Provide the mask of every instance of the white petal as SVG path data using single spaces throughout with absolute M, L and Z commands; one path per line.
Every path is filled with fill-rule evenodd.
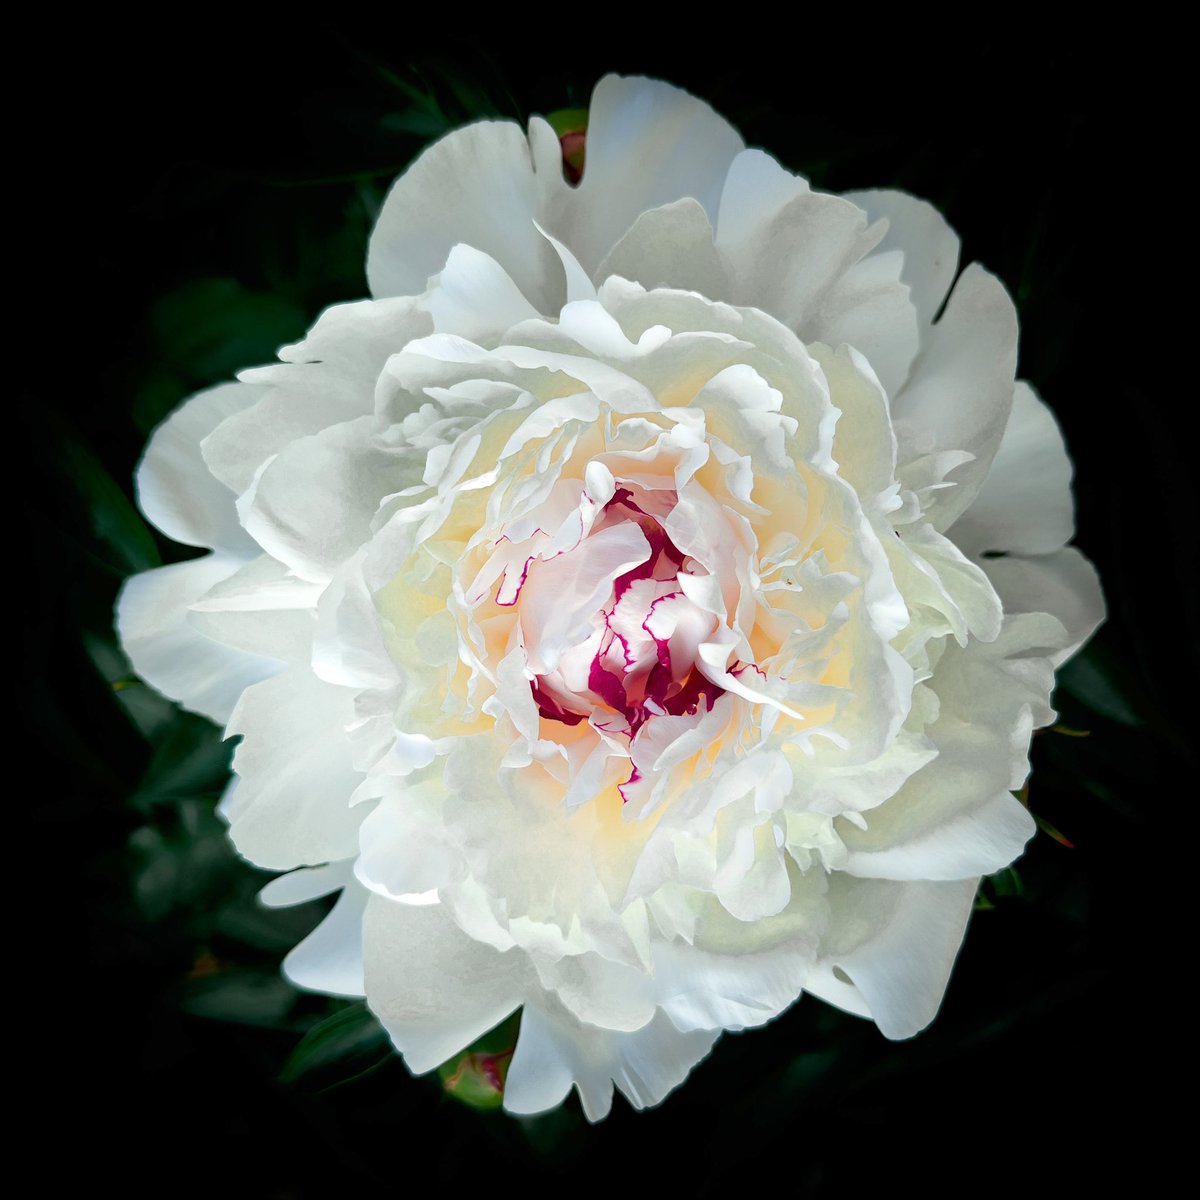
M 705 103 L 686 92 L 656 80 L 609 75 L 596 84 L 589 108 L 585 170 L 578 188 L 565 186 L 561 177 L 561 159 L 549 161 L 557 152 L 557 142 L 535 141 L 545 227 L 569 247 L 586 270 L 594 273 L 603 259 L 641 213 L 689 196 L 697 200 L 714 222 L 727 168 L 744 144 L 735 130 Z
M 830 897 L 833 917 L 821 960 L 822 971 L 840 971 L 852 983 L 879 1028 L 890 1039 L 912 1037 L 932 1021 L 939 1007 L 971 913 L 978 880 L 901 883 L 861 880 L 835 873 L 831 878 Z M 841 1002 L 836 992 L 820 993 L 820 972 L 806 988 L 836 1004 Z M 862 1011 L 847 1003 L 851 1011 Z
M 229 722 L 228 735 L 244 735 L 232 762 L 241 782 L 230 804 L 231 836 L 239 851 L 258 865 L 278 870 L 354 857 L 358 847 L 358 828 L 365 811 L 350 807 L 350 797 L 362 776 L 353 770 L 345 728 L 354 718 L 352 692 L 323 683 L 303 666 L 247 689 Z
M 1052 414 L 1028 384 L 1018 381 L 1014 393 L 1011 415 L 990 471 L 973 503 L 953 525 L 948 535 L 968 556 L 993 551 L 1036 555 L 1052 553 L 1066 544 L 1074 533 L 1074 506 L 1071 492 L 1072 468 L 1060 430 Z
M 181 543 L 248 555 L 254 552 L 254 542 L 239 524 L 234 493 L 211 473 L 202 456 L 200 444 L 221 422 L 253 405 L 262 396 L 262 389 L 239 382 L 216 387 L 192 396 L 161 423 L 153 433 L 136 473 L 136 487 L 139 505 L 148 518 L 168 536 Z
M 367 1003 L 386 1029 L 412 1072 L 419 1074 L 433 1069 L 506 1018 L 520 1003 L 528 981 L 527 960 L 518 952 L 501 953 L 465 935 L 441 905 L 414 906 L 397 903 L 372 894 L 367 906 L 364 930 Z
M 1052 554 L 1034 558 L 1012 556 L 985 560 L 982 564 L 1003 602 L 1006 612 L 1023 613 L 1047 612 L 1059 620 L 1067 631 L 1065 645 L 1048 647 L 1051 660 L 1056 667 L 1072 656 L 1105 619 L 1106 610 L 1098 576 L 1090 562 L 1074 547 L 1066 547 Z
M 764 1024 L 785 1010 L 798 999 L 814 959 L 814 948 L 809 940 L 794 940 L 752 953 L 718 953 L 679 943 L 657 943 L 654 952 L 656 987 L 660 1006 L 679 1030 L 739 1030 Z
M 244 689 L 280 671 L 280 663 L 212 641 L 189 621 L 189 606 L 244 565 L 244 560 L 217 553 L 149 571 L 127 579 L 117 601 L 117 623 L 123 646 L 139 676 L 164 695 L 224 726 Z
M 296 986 L 309 990 L 336 995 L 351 996 L 365 996 L 363 961 L 363 918 L 369 893 L 351 878 L 346 884 L 334 907 L 321 923 L 284 958 L 283 972 Z
M 875 244 L 879 231 L 869 230 L 862 210 L 839 197 L 804 189 L 771 215 L 763 212 L 757 222 L 739 222 L 740 235 L 734 240 L 724 219 L 726 206 L 722 204 L 722 222 L 718 226 L 717 244 L 730 276 L 732 302 L 759 308 L 800 333 L 801 337 L 814 341 L 814 331 L 819 329 L 827 293 Z
M 375 417 L 362 417 L 292 442 L 265 466 L 252 493 L 247 493 L 241 505 L 246 528 L 252 532 L 260 546 L 302 578 L 325 583 L 370 535 L 370 524 L 382 498 L 410 483 L 404 459 Z
M 836 346 L 844 343 L 852 346 L 865 357 L 887 394 L 895 395 L 905 382 L 918 351 L 919 339 L 917 316 L 907 289 L 900 280 L 901 255 L 872 253 L 846 270 L 827 291 L 818 310 L 806 319 L 797 331 L 807 342 L 820 341 Z
M 476 341 L 501 334 L 512 326 L 539 315 L 500 264 L 492 257 L 468 245 L 458 243 L 451 251 L 444 267 L 422 304 L 433 317 L 435 332 L 455 334 Z
M 1012 402 L 1017 349 L 1017 317 L 1011 300 L 1000 282 L 977 265 L 970 266 L 960 275 L 944 311 L 914 364 L 908 384 L 893 401 L 892 410 L 902 463 L 943 451 L 966 451 L 974 457 L 953 472 L 954 486 L 937 492 L 925 515 L 940 530 L 945 530 L 966 510 L 984 481 L 1007 425 Z
M 283 907 L 306 903 L 342 888 L 353 876 L 353 863 L 343 862 L 323 864 L 313 868 L 300 868 L 271 880 L 259 893 L 258 901 L 268 908 Z
M 698 292 L 710 299 L 727 299 L 728 282 L 724 268 L 713 242 L 713 229 L 703 208 L 694 198 L 687 197 L 671 204 L 643 212 L 607 255 L 595 274 L 600 281 L 614 274 L 637 282 L 649 289 L 661 286 Z
M 410 295 L 424 292 L 428 278 L 443 269 L 452 247 L 462 242 L 496 259 L 539 311 L 552 311 L 562 300 L 562 271 L 553 250 L 534 224 L 539 215 L 536 180 L 528 140 L 515 123 L 482 121 L 450 133 L 424 151 L 390 189 L 370 239 L 367 263 L 369 288 L 375 297 Z
M 432 331 L 430 314 L 418 309 L 411 297 L 334 305 L 324 311 L 302 342 L 280 349 L 281 362 L 241 373 L 241 379 L 257 385 L 258 400 L 249 408 L 223 421 L 201 444 L 204 459 L 213 474 L 240 495 L 250 486 L 259 467 L 291 442 L 374 411 L 375 386 L 386 360 L 410 341 Z
M 594 1123 L 607 1115 L 611 1108 L 613 1081 L 636 1109 L 655 1105 L 684 1080 L 693 1067 L 709 1053 L 719 1031 L 680 1032 L 661 1014 L 640 1031 L 621 1034 L 579 1024 L 560 1012 L 543 1005 L 527 1004 L 523 1011 L 519 1038 L 506 1081 L 504 1104 L 507 1111 L 521 1115 L 539 1113 L 562 1102 L 573 1082 L 578 1089 L 586 1117 Z
M 888 230 L 875 253 L 883 254 L 895 250 L 903 251 L 904 261 L 901 277 L 910 290 L 912 302 L 924 327 L 930 325 L 948 291 L 957 270 L 959 251 L 959 239 L 939 211 L 926 201 L 896 190 L 870 190 L 845 193 L 845 197 L 863 209 L 873 222 L 882 218 L 888 221 Z

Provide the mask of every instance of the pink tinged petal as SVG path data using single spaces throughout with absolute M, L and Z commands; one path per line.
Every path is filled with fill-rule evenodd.
M 864 1006 L 886 1037 L 894 1040 L 912 1037 L 928 1025 L 937 1013 L 972 910 L 978 878 L 941 882 L 898 882 L 861 880 L 835 871 L 830 877 L 831 926 L 823 941 L 818 968 L 804 989 L 841 1007 L 861 1013 Z M 822 973 L 827 972 L 842 986 L 827 989 L 822 986 Z M 856 991 L 845 991 L 848 984 Z
M 283 960 L 283 972 L 292 983 L 303 989 L 329 994 L 360 997 L 365 995 L 364 975 L 363 918 L 369 893 L 352 878 L 346 884 L 334 907 L 317 928 L 295 947 Z
M 957 270 L 959 254 L 959 239 L 936 208 L 925 201 L 897 190 L 872 190 L 845 193 L 845 197 L 863 209 L 872 222 L 885 218 L 889 226 L 875 253 L 903 252 L 904 260 L 901 277 L 910 290 L 911 299 L 923 327 L 930 325 L 949 289 Z
M 1010 418 L 989 473 L 973 503 L 954 524 L 948 536 L 968 555 L 976 556 L 988 550 L 1031 555 L 1050 554 L 1064 546 L 1074 534 L 1074 506 L 1071 492 L 1072 466 L 1055 418 L 1029 385 L 1020 380 L 1015 387 Z
M 127 579 L 117 600 L 117 624 L 123 646 L 139 676 L 164 695 L 224 726 L 245 689 L 281 671 L 280 663 L 212 640 L 190 620 L 190 606 L 245 565 L 243 560 L 218 553 L 152 570 Z
M 458 244 L 453 247 L 444 267 L 420 304 L 432 315 L 435 332 L 454 334 L 477 341 L 502 334 L 513 325 L 539 316 L 511 278 L 494 258 L 466 244 Z
M 650 553 L 649 543 L 639 527 L 630 523 L 599 531 L 588 538 L 586 554 L 565 555 L 539 565 L 527 581 L 521 607 L 521 619 L 529 649 L 529 667 L 535 674 L 544 675 L 553 670 L 566 650 L 586 638 L 591 632 L 590 621 L 611 593 L 614 582 L 620 575 L 645 561 Z
M 222 385 L 200 393 L 187 400 L 160 424 L 152 435 L 136 473 L 136 491 L 141 510 L 163 533 L 179 542 L 248 556 L 256 551 L 253 541 L 238 522 L 234 493 L 212 474 L 201 455 L 201 442 L 224 421 L 252 406 L 263 395 L 263 389 L 240 383 Z
M 504 1105 L 509 1112 L 520 1115 L 540 1113 L 563 1102 L 573 1083 L 579 1092 L 586 1118 L 593 1122 L 603 1119 L 611 1109 L 614 1082 L 636 1110 L 660 1103 L 710 1051 L 720 1031 L 679 1032 L 662 1013 L 636 1032 L 615 1032 L 584 1025 L 546 1004 L 527 1004 L 523 1010 L 520 1036 L 506 1082 Z
M 971 453 L 974 457 L 950 473 L 955 486 L 934 492 L 925 514 L 940 531 L 950 527 L 974 500 L 989 470 L 1009 420 L 1012 403 L 1017 351 L 1017 319 L 1013 304 L 1002 284 L 976 264 L 970 266 L 960 275 L 943 313 L 913 366 L 909 382 L 893 401 L 892 412 L 903 464 L 919 457 L 951 451 Z
M 686 197 L 671 203 L 642 213 L 606 256 L 596 272 L 597 279 L 603 280 L 615 275 L 640 283 L 644 288 L 667 287 L 693 291 L 715 300 L 727 299 L 729 288 L 725 268 L 715 247 L 713 229 L 703 208 L 697 200 Z
M 412 1072 L 419 1074 L 432 1070 L 506 1018 L 521 1002 L 530 985 L 528 959 L 518 951 L 502 953 L 464 934 L 443 905 L 410 906 L 372 895 L 368 901 L 364 923 L 365 977 L 368 1006 L 380 1020 Z
M 1074 547 L 1066 547 L 1052 554 L 1029 558 L 1011 557 L 984 560 L 984 569 L 1000 596 L 1007 613 L 1048 613 L 1059 621 L 1066 630 L 1065 638 L 1047 648 L 1051 663 L 1058 667 L 1074 654 L 1088 639 L 1105 618 L 1106 612 L 1103 595 L 1095 567 Z
M 305 668 L 292 668 L 283 674 L 245 690 L 229 722 L 228 736 L 243 735 L 232 764 L 241 781 L 230 805 L 231 837 L 240 852 L 258 865 L 278 870 L 353 857 L 358 852 L 358 831 L 365 809 L 351 809 L 350 798 L 362 776 L 352 768 L 351 749 L 344 732 L 354 719 L 352 691 L 323 683 Z
M 452 132 L 425 150 L 389 190 L 368 247 L 367 272 L 371 293 L 377 297 L 423 293 L 428 278 L 442 269 L 453 247 L 462 242 L 492 257 L 506 270 L 521 291 L 540 312 L 558 308 L 562 298 L 562 271 L 553 250 L 534 224 L 538 214 L 538 188 L 527 138 L 516 124 L 484 120 Z
M 640 214 L 686 197 L 694 197 L 714 221 L 725 175 L 743 144 L 737 132 L 700 99 L 660 81 L 611 75 L 601 80 L 592 93 L 587 132 L 587 160 L 583 178 L 575 189 L 562 182 L 560 164 L 551 172 L 549 160 L 560 152 L 531 128 L 538 165 L 538 181 L 543 193 L 543 225 L 569 246 L 585 269 L 592 273 Z

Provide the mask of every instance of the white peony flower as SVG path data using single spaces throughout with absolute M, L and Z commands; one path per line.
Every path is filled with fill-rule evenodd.
M 124 646 L 147 682 L 241 738 L 224 810 L 241 854 L 283 874 L 262 895 L 272 905 L 341 892 L 328 918 L 284 962 L 299 987 L 365 997 L 414 1072 L 430 1071 L 519 1008 L 523 1015 L 503 1101 L 516 1114 L 548 1109 L 576 1087 L 592 1120 L 608 1113 L 614 1083 L 636 1107 L 658 1103 L 727 1031 L 763 1025 L 808 992 L 872 1020 L 891 1039 L 915 1035 L 936 1013 L 982 876 L 1013 861 L 1035 828 L 1013 791 L 1026 779 L 1031 731 L 1050 722 L 1053 673 L 1103 617 L 1097 580 L 1072 538 L 1071 468 L 1053 417 L 1016 372 L 1017 317 L 1002 284 L 975 265 L 957 275 L 958 240 L 933 207 L 904 193 L 817 194 L 692 96 L 657 81 L 606 77 L 592 95 L 583 181 L 566 183 L 559 140 L 547 123 L 478 122 L 432 145 L 391 189 L 369 247 L 370 300 L 333 307 L 274 364 L 191 398 L 154 433 L 137 476 L 143 511 L 167 535 L 212 553 L 132 578 L 118 604 Z

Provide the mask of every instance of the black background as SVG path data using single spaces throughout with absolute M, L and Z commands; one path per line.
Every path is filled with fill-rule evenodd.
M 672 1189 L 701 1196 L 777 1184 L 798 1195 L 848 1195 L 886 1183 L 938 1195 L 1111 1182 L 1128 1169 L 1150 1181 L 1168 1152 L 1157 1073 L 1171 1069 L 1188 1003 L 1161 938 L 1182 911 L 1174 899 L 1185 809 L 1194 793 L 1195 504 L 1190 427 L 1194 371 L 1171 311 L 1196 255 L 1186 236 L 1171 109 L 1136 42 L 1089 51 L 1031 28 L 945 46 L 862 18 L 739 44 L 720 29 L 598 42 L 568 20 L 451 44 L 405 27 L 199 27 L 149 34 L 100 23 L 73 29 L 70 57 L 36 47 L 15 119 L 20 223 L 12 228 L 24 327 L 8 358 L 19 366 L 15 458 L 20 532 L 11 584 L 20 654 L 11 694 L 30 725 L 14 752 L 11 805 L 34 820 L 8 852 L 30 881 L 10 894 L 13 928 L 31 931 L 14 1034 L 36 1067 L 22 1103 L 37 1130 L 60 1131 L 40 1160 L 45 1179 L 121 1187 L 126 1194 L 290 1197 L 453 1189 Z M 609 69 L 659 75 L 702 95 L 758 144 L 826 189 L 897 185 L 938 203 L 963 237 L 963 262 L 979 260 L 1007 283 L 1022 313 L 1021 370 L 1055 409 L 1077 464 L 1078 544 L 1100 568 L 1111 619 L 1059 688 L 1062 721 L 1091 737 L 1037 736 L 1031 807 L 1076 843 L 1071 851 L 1040 834 L 1012 878 L 991 885 L 992 910 L 976 915 L 938 1022 L 914 1042 L 889 1045 L 869 1026 L 807 999 L 767 1029 L 730 1037 L 659 1110 L 635 1115 L 620 1098 L 606 1123 L 588 1128 L 573 1099 L 561 1114 L 528 1123 L 464 1109 L 393 1061 L 278 1080 L 303 1031 L 332 1007 L 272 982 L 296 928 L 256 926 L 250 898 L 265 876 L 233 860 L 211 816 L 225 754 L 206 723 L 142 705 L 143 736 L 111 686 L 125 674 L 111 647 L 110 608 L 124 573 L 188 555 L 137 524 L 124 500 L 147 430 L 179 400 L 298 337 L 325 303 L 364 296 L 364 241 L 381 192 L 431 135 L 481 114 L 517 118 L 585 102 L 593 81 Z

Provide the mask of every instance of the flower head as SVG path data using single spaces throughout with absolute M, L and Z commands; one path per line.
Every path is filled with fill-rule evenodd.
M 1015 383 L 1017 318 L 1002 284 L 974 265 L 957 276 L 957 239 L 932 207 L 898 191 L 825 196 L 753 148 L 699 100 L 659 82 L 606 77 L 592 95 L 582 179 L 564 178 L 562 144 L 548 124 L 477 123 L 436 142 L 392 188 L 369 246 L 371 300 L 334 307 L 276 363 L 192 398 L 156 431 L 138 474 L 142 509 L 167 534 L 213 553 L 133 578 L 120 599 L 120 629 L 134 665 L 151 684 L 241 736 L 224 810 L 237 848 L 259 866 L 288 871 L 264 890 L 266 903 L 286 904 L 341 890 L 333 912 L 284 964 L 300 987 L 365 997 L 414 1072 L 432 1070 L 520 1008 L 522 1029 L 502 1087 L 511 1112 L 542 1111 L 577 1087 L 590 1117 L 608 1112 L 614 1084 L 637 1106 L 659 1102 L 727 1031 L 766 1023 L 808 991 L 906 1038 L 935 1016 L 981 877 L 1013 861 L 1034 829 L 1019 800 L 1032 730 L 1051 721 L 1052 670 L 1082 643 L 1103 615 L 1094 572 L 1073 548 L 1069 464 L 1054 420 L 1027 384 Z

